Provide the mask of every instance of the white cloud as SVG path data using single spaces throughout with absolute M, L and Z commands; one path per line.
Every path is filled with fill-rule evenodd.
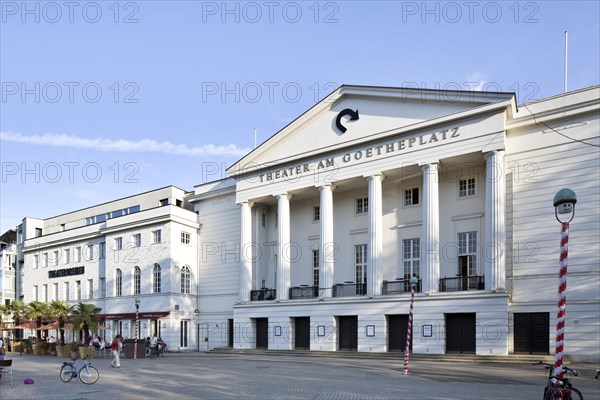
M 5 141 L 45 146 L 77 148 L 84 149 L 91 149 L 99 151 L 124 152 L 151 152 L 190 156 L 243 156 L 251 149 L 245 148 L 241 148 L 232 144 L 224 146 L 209 144 L 198 147 L 190 147 L 184 144 L 175 144 L 168 141 L 160 142 L 150 139 L 143 139 L 136 141 L 122 139 L 84 138 L 66 134 L 54 134 L 48 133 L 41 135 L 27 135 L 11 132 L 0 132 L 0 140 Z
M 468 78 L 467 76 L 466 82 L 469 82 L 474 91 L 482 91 L 484 87 L 487 82 L 488 78 L 486 74 L 479 72 L 473 72 Z

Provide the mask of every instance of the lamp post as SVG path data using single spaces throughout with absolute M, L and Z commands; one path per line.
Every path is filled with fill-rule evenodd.
M 413 308 L 414 298 L 415 286 L 418 282 L 417 278 L 413 276 L 410 280 L 411 292 L 410 304 L 408 324 L 406 344 L 405 350 L 404 365 L 404 370 L 403 372 L 405 375 L 408 374 L 408 365 L 410 349 L 411 338 L 412 334 L 413 320 Z
M 560 379 L 563 374 L 563 360 L 564 334 L 566 307 L 566 295 L 568 243 L 569 224 L 575 216 L 575 204 L 577 200 L 574 190 L 563 188 L 555 195 L 553 203 L 555 210 L 555 217 L 561 224 L 560 260 L 559 263 L 560 269 L 559 276 L 558 299 L 558 305 L 556 329 L 555 361 L 554 366 L 553 375 Z M 564 222 L 559 216 L 559 214 L 564 217 Z
M 137 360 L 138 336 L 139 313 L 139 309 L 140 299 L 136 297 L 135 302 L 136 311 L 135 320 L 135 334 L 134 347 L 134 351 L 133 358 Z

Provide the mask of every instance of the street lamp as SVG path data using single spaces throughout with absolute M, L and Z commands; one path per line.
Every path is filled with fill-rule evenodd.
M 135 322 L 135 331 L 134 350 L 134 354 L 132 358 L 137 359 L 138 338 L 138 329 L 139 321 L 138 323 L 139 317 L 139 309 L 140 299 L 136 297 L 135 301 L 136 313 L 135 317 L 136 321 Z
M 558 378 L 562 378 L 563 372 L 563 360 L 564 334 L 566 307 L 567 262 L 568 252 L 568 241 L 569 223 L 573 220 L 575 213 L 575 205 L 577 199 L 574 191 L 568 188 L 563 188 L 555 195 L 553 203 L 555 210 L 555 217 L 561 224 L 560 260 L 559 265 L 560 265 L 558 295 L 558 305 L 556 329 L 555 361 L 553 374 Z M 564 221 L 559 217 L 559 213 L 563 217 Z
M 408 374 L 408 365 L 410 349 L 411 338 L 412 334 L 413 320 L 413 308 L 415 287 L 418 282 L 418 278 L 414 276 L 410 278 L 411 294 L 410 305 L 407 335 L 405 351 L 404 364 L 404 375 Z

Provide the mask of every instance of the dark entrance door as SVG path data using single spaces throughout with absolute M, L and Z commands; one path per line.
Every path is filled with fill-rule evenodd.
M 537 354 L 549 354 L 549 313 L 514 313 L 514 348 L 515 353 Z
M 446 353 L 475 353 L 476 348 L 475 331 L 476 313 L 465 313 L 463 314 L 446 314 Z
M 234 320 L 232 319 L 228 319 L 228 347 L 230 347 L 232 348 L 234 344 Z
M 339 350 L 357 350 L 358 339 L 357 338 L 358 327 L 357 316 L 338 316 L 339 328 L 338 332 L 339 334 Z
M 268 349 L 268 318 L 256 318 L 256 348 L 263 349 Z
M 389 351 L 404 351 L 406 346 L 406 342 L 408 327 L 408 315 L 388 315 L 388 343 Z M 410 349 L 412 352 L 412 339 L 411 341 Z
M 310 317 L 295 317 L 295 349 L 299 349 L 310 350 Z

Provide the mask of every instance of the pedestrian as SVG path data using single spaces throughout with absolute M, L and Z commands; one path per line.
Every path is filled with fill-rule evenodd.
M 117 334 L 111 343 L 111 347 L 112 353 L 113 358 L 111 362 L 111 366 L 114 368 L 120 368 L 120 351 L 122 344 L 121 339 L 121 335 Z

